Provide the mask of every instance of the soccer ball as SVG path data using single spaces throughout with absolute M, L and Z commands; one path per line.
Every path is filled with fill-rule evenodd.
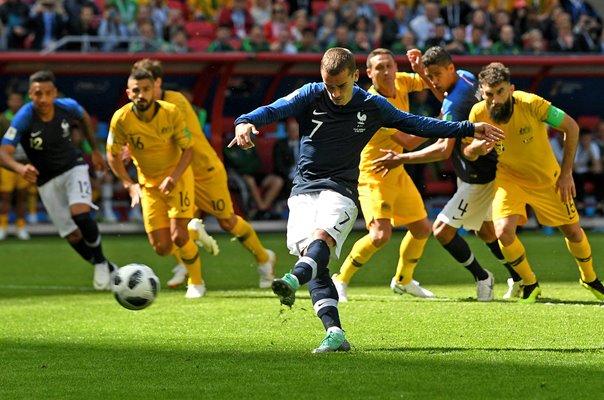
M 119 304 L 128 309 L 133 310 L 140 310 L 145 308 L 152 304 L 158 293 L 160 284 L 159 279 L 151 268 L 142 264 L 128 264 L 119 269 L 114 275 L 112 289 L 115 297 Z

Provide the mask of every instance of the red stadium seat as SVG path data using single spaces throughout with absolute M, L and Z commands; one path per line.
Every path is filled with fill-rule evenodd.
M 187 40 L 187 44 L 191 51 L 196 52 L 204 52 L 212 42 L 214 40 L 213 39 L 206 37 L 192 37 Z
M 311 11 L 313 16 L 319 16 L 323 10 L 327 7 L 328 3 L 329 2 L 325 1 L 313 0 L 315 1 L 311 1 Z
M 593 132 L 594 131 L 596 130 L 597 126 L 600 121 L 600 117 L 596 115 L 582 115 L 577 118 L 577 122 L 580 128 L 587 129 Z
M 189 38 L 202 37 L 214 39 L 215 37 L 215 32 L 216 28 L 214 23 L 206 21 L 187 21 L 185 24 L 185 30 Z
M 390 5 L 388 3 L 382 2 L 375 2 L 371 3 L 382 20 L 386 19 L 390 19 L 394 17 L 394 12 Z

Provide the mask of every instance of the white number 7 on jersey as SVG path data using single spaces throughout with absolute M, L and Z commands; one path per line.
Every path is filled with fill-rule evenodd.
M 314 135 L 324 122 L 319 120 L 312 119 L 310 120 L 317 125 L 315 127 L 312 131 L 309 136 L 311 139 L 313 135 Z

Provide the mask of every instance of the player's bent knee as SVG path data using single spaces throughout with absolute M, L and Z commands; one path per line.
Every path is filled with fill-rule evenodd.
M 233 230 L 237 222 L 237 216 L 234 214 L 230 214 L 232 215 L 228 218 L 224 219 L 218 219 L 218 223 L 221 228 L 222 229 L 229 232 Z
M 162 242 L 158 243 L 153 243 L 152 246 L 156 254 L 160 256 L 167 256 L 171 254 L 172 253 L 173 243 L 171 242 Z

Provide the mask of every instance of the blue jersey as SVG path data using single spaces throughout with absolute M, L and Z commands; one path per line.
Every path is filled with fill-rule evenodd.
M 53 120 L 46 122 L 42 121 L 35 111 L 32 102 L 26 103 L 15 115 L 8 130 L 2 139 L 2 143 L 16 147 L 20 143 L 25 151 L 31 164 L 35 166 L 39 172 L 37 184 L 40 185 L 78 165 L 86 164 L 82 153 L 71 141 L 71 120 L 83 118 L 84 110 L 75 100 L 67 98 L 54 100 L 55 110 Z
M 292 116 L 296 116 L 300 129 L 300 153 L 291 195 L 327 190 L 333 190 L 356 201 L 358 196 L 357 190 L 361 152 L 376 131 L 383 127 L 388 127 L 424 137 L 464 137 L 473 136 L 474 128 L 470 122 L 449 122 L 410 114 L 395 108 L 384 97 L 370 94 L 358 87 L 354 88 L 352 99 L 344 106 L 335 105 L 330 99 L 323 83 L 310 83 L 267 106 L 261 107 L 236 119 L 235 124 L 249 122 L 258 127 Z
M 451 121 L 460 121 L 468 119 L 472 106 L 480 100 L 477 81 L 475 76 L 470 72 L 463 70 L 456 70 L 459 78 L 453 88 L 443 102 L 442 107 L 442 118 Z M 461 140 L 456 140 L 454 148 L 452 162 L 453 160 L 454 170 L 458 178 L 465 182 L 473 184 L 482 184 L 490 182 L 495 178 L 497 159 L 497 153 L 494 151 L 473 161 L 470 161 L 462 155 Z

